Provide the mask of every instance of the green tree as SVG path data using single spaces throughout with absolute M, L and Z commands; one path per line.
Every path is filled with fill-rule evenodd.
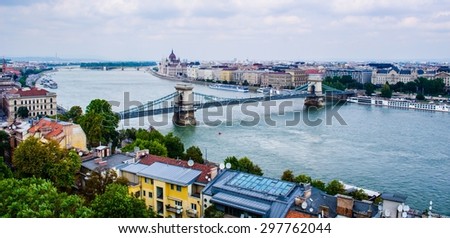
M 239 159 L 239 160 L 234 156 L 230 156 L 232 157 L 227 157 L 224 162 L 225 163 L 230 163 L 231 165 L 231 169 L 244 172 L 261 176 L 263 175 L 263 173 L 260 167 L 252 162 L 249 158 L 245 157 Z
M 326 192 L 331 195 L 341 194 L 345 193 L 344 185 L 337 180 L 331 180 L 327 185 L 325 189 Z
M 364 93 L 368 96 L 371 96 L 375 91 L 375 85 L 369 82 L 370 83 L 365 83 L 364 86 L 364 88 L 366 92 Z
M 164 144 L 167 149 L 168 153 L 168 157 L 173 158 L 183 158 L 184 152 L 184 145 L 179 137 L 175 136 L 174 136 L 172 132 L 169 132 L 164 138 Z
M 166 147 L 158 141 L 154 140 L 155 141 L 150 141 L 149 146 L 149 153 L 155 155 L 167 157 L 168 155 L 168 151 Z
M 79 118 L 82 116 L 83 112 L 81 107 L 79 106 L 72 106 L 66 114 L 69 120 L 70 118 L 74 123 L 78 123 Z
M 93 213 L 89 208 L 85 206 L 82 198 L 75 195 L 68 195 L 65 193 L 59 193 L 58 191 L 51 182 L 41 179 L 36 178 L 14 179 L 8 179 L 0 180 L 0 210 L 0 217 L 21 218 L 60 218 L 69 217 L 92 217 Z
M 1 130 L 0 133 L 0 156 L 9 157 L 10 149 L 10 137 L 8 133 L 7 133 L 3 130 Z
M 95 217 L 106 218 L 146 218 L 150 216 L 149 211 L 146 207 L 144 200 L 136 198 L 128 193 L 128 187 L 118 184 L 111 184 L 107 186 L 105 193 L 97 196 L 94 200 L 91 205 Z
M 392 90 L 390 88 L 389 84 L 386 82 L 383 86 L 381 90 L 381 96 L 387 98 L 391 98 L 392 96 Z
M 404 92 L 405 90 L 405 83 L 401 82 L 397 82 L 394 86 L 393 84 L 392 90 L 398 92 Z
M 204 212 L 204 217 L 207 218 L 223 218 L 225 214 L 224 213 L 224 212 L 218 210 L 215 206 L 216 205 L 212 205 L 208 207 L 207 207 Z
M 4 162 L 3 156 L 2 158 L 0 155 L 0 180 L 6 179 L 8 178 L 12 178 L 13 176 L 13 174 L 11 170 Z
M 311 177 L 306 175 L 307 174 L 302 174 L 298 175 L 297 177 L 295 177 L 294 181 L 297 183 L 311 183 L 312 181 Z
M 203 155 L 199 147 L 195 146 L 190 146 L 186 151 L 185 160 L 187 160 L 192 159 L 194 162 L 202 164 L 204 163 Z
M 312 186 L 321 190 L 324 191 L 326 190 L 326 186 L 324 182 L 320 180 L 312 180 L 311 183 Z
M 416 82 L 410 81 L 411 82 L 407 82 L 404 87 L 405 92 L 409 93 L 413 93 L 417 92 L 417 86 Z
M 97 168 L 89 175 L 85 178 L 86 180 L 85 185 L 82 191 L 81 190 L 82 195 L 87 199 L 85 200 L 91 201 L 98 195 L 99 195 L 103 194 L 106 190 L 107 186 L 117 181 L 118 177 L 115 171 L 113 170 L 107 169 Z M 119 179 L 119 184 L 123 184 Z
M 364 200 L 368 199 L 368 194 L 364 192 L 365 191 L 361 189 L 357 189 L 348 194 L 351 196 L 355 199 L 358 200 Z
M 112 107 L 106 100 L 100 99 L 93 99 L 90 103 L 86 108 L 86 114 L 85 114 L 79 118 L 80 124 L 87 136 L 88 143 L 89 147 L 98 146 L 100 142 L 106 144 L 112 141 L 113 145 L 113 149 L 117 145 L 118 141 L 118 136 L 119 134 L 116 130 L 120 119 L 118 115 L 112 111 Z
M 421 101 L 425 100 L 425 96 L 423 94 L 419 93 L 416 95 L 416 100 L 421 100 Z
M 21 118 L 27 118 L 29 115 L 29 111 L 27 107 L 23 106 L 22 106 L 18 108 L 17 111 L 17 116 Z
M 294 182 L 295 178 L 292 170 L 285 170 L 282 175 L 281 178 L 281 180 L 292 182 Z
M 38 138 L 29 137 L 18 146 L 14 152 L 13 162 L 17 175 L 22 178 L 33 177 L 48 179 L 54 183 L 56 187 L 66 190 L 70 189 L 75 182 L 76 175 L 80 168 L 81 164 L 81 160 L 76 152 L 65 149 L 61 149 L 56 141 L 50 141 L 46 144 L 41 143 Z

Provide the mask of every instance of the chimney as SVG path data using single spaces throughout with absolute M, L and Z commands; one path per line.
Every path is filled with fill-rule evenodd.
M 353 209 L 354 201 L 352 197 L 344 195 L 338 194 L 337 196 L 336 194 L 337 200 L 337 214 L 340 215 L 351 218 L 353 215 Z
M 102 167 L 107 165 L 107 161 L 100 161 L 99 163 L 99 167 L 100 165 Z
M 94 158 L 94 162 L 95 164 L 99 164 L 102 160 L 102 158 L 96 158 L 95 160 Z

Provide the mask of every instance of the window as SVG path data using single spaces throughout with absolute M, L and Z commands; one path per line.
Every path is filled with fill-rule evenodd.
M 176 187 L 177 191 L 181 192 L 182 188 L 180 185 L 177 185 Z
M 174 184 L 172 184 L 170 186 L 172 191 L 173 189 L 174 191 Z
M 157 187 L 157 198 L 159 199 L 163 199 L 163 188 L 159 187 Z
M 191 209 L 193 210 L 197 210 L 197 204 L 193 203 L 191 203 Z
M 182 207 L 182 201 L 175 201 L 175 205 L 178 206 Z
M 153 196 L 152 192 L 148 192 L 148 197 L 150 198 L 154 197 Z
M 143 195 L 145 198 L 146 194 L 146 191 L 144 189 L 143 191 Z

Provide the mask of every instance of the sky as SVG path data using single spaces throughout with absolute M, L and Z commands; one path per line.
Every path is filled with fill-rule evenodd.
M 450 0 L 403 0 L 399 1 L 385 0 L 256 0 L 252 1 L 236 0 L 42 0 L 0 0 L 0 57 L 22 57 L 29 56 L 71 58 L 85 58 L 107 60 L 158 60 L 169 55 L 172 48 L 178 57 L 189 60 L 247 60 L 364 61 L 429 60 L 450 61 Z

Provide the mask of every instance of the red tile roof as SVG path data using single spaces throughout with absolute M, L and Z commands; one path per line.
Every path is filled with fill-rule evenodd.
M 17 94 L 21 96 L 21 97 L 28 96 L 45 96 L 48 92 L 48 91 L 44 89 L 40 89 L 35 87 L 28 89 L 13 89 L 8 92 L 12 94 Z
M 309 69 L 305 70 L 306 74 L 320 74 L 320 71 L 317 69 Z
M 284 217 L 287 218 L 311 218 L 312 216 L 308 214 L 303 213 L 298 211 L 293 210 L 289 210 L 286 216 Z
M 47 119 L 41 119 L 38 123 L 31 127 L 28 131 L 30 133 L 34 133 L 39 132 L 43 135 L 45 139 L 57 139 L 54 137 L 56 137 L 62 133 L 63 133 L 63 125 L 62 125 L 55 121 Z
M 158 162 L 172 165 L 182 167 L 188 167 L 187 161 L 182 160 L 178 160 L 166 157 L 158 156 L 149 154 L 142 158 L 139 163 L 147 165 L 151 165 L 156 162 Z M 196 182 L 202 183 L 205 184 L 209 182 L 207 178 L 205 177 L 207 176 L 212 179 L 211 174 L 212 170 L 216 170 L 217 166 L 209 164 L 204 164 L 194 163 L 193 167 L 191 168 L 197 170 L 201 171 L 201 175 L 197 178 Z

